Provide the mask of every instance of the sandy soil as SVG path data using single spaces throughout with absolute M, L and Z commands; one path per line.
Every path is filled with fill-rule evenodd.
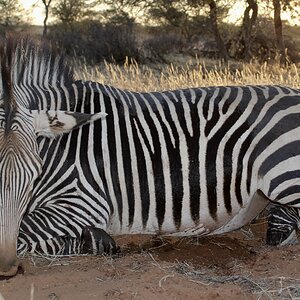
M 0 280 L 0 292 L 5 300 L 16 299 L 59 299 L 63 300 L 68 299 L 173 299 L 234 299 L 300 299 L 300 245 L 282 247 L 280 248 L 268 247 L 264 244 L 265 226 L 264 219 L 232 234 L 198 239 L 174 239 L 145 236 L 123 236 L 115 238 L 123 251 L 115 257 L 92 257 L 42 258 L 36 256 L 22 259 L 23 268 L 16 277 Z

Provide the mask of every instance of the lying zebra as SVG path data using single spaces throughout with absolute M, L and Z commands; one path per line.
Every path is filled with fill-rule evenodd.
M 49 254 L 62 254 L 115 252 L 116 246 L 110 235 L 130 233 L 168 234 L 181 236 L 218 234 L 237 229 L 250 221 L 261 212 L 270 201 L 279 205 L 270 218 L 267 238 L 267 242 L 274 245 L 294 241 L 299 220 L 300 168 L 300 90 L 276 86 L 210 87 L 151 93 L 128 92 L 94 82 L 75 81 L 71 70 L 61 57 L 55 56 L 49 51 L 28 41 L 8 39 L 0 44 L 0 94 L 0 275 L 15 275 L 17 268 L 17 253 L 34 252 Z

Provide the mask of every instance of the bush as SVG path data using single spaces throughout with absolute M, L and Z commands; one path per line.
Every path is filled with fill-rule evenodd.
M 111 24 L 103 25 L 95 21 L 87 22 L 77 23 L 72 26 L 67 27 L 61 24 L 52 27 L 48 37 L 55 45 L 63 50 L 67 55 L 83 57 L 88 63 L 98 63 L 104 60 L 112 62 L 123 63 L 128 57 L 137 61 L 140 60 L 139 52 L 134 34 L 132 25 L 124 26 L 113 25 Z
M 177 33 L 162 33 L 158 34 L 154 34 L 149 38 L 144 41 L 142 46 L 144 53 L 143 55 L 149 59 L 155 59 L 156 61 L 165 62 L 164 55 L 172 53 L 178 53 L 182 52 L 183 48 L 184 48 L 185 42 L 181 35 Z
M 278 58 L 278 53 L 276 43 L 276 37 L 274 31 L 274 21 L 269 18 L 258 18 L 256 25 L 254 29 L 254 35 L 251 42 L 250 47 L 250 51 L 251 57 L 248 58 L 261 62 L 276 61 Z M 300 61 L 299 42 L 297 43 L 295 38 L 296 34 L 293 35 L 293 32 L 291 32 L 291 26 L 287 24 L 284 24 L 284 33 L 285 31 L 284 40 L 285 46 L 288 59 L 293 63 L 297 63 Z M 243 51 L 243 45 L 240 44 L 240 40 L 239 31 L 237 31 L 234 36 L 229 39 L 227 43 L 228 52 L 232 58 L 237 59 L 245 59 L 245 54 Z

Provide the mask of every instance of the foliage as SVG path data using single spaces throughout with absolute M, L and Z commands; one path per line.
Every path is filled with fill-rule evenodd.
M 127 56 L 139 60 L 139 52 L 133 31 L 132 26 L 119 26 L 110 24 L 106 25 L 103 25 L 96 21 L 84 21 L 82 22 L 78 22 L 67 28 L 62 25 L 57 25 L 53 27 L 49 35 L 49 39 L 59 47 L 65 51 L 68 55 L 81 57 L 85 58 L 88 62 L 97 63 L 104 60 L 113 61 L 120 63 L 125 61 Z
M 240 24 L 232 26 L 232 30 L 227 30 L 230 26 L 225 19 L 230 8 L 236 2 L 228 0 L 38 0 L 45 6 L 44 36 L 50 31 L 49 38 L 62 48 L 69 54 L 81 56 L 85 56 L 88 61 L 100 62 L 104 59 L 117 61 L 122 63 L 128 57 L 141 61 L 145 60 L 165 62 L 167 56 L 173 53 L 187 53 L 201 55 L 212 55 L 227 63 L 230 58 L 247 61 L 256 59 L 262 62 L 279 58 L 285 62 L 300 62 L 299 41 L 295 33 L 292 40 L 286 30 L 287 25 L 281 21 L 281 11 L 289 11 L 294 18 L 299 16 L 296 8 L 300 7 L 299 0 L 239 0 L 245 4 L 245 9 L 241 14 Z M 0 0 L 0 33 L 17 27 L 21 19 L 21 7 L 18 0 Z M 48 15 L 57 17 L 54 25 L 47 25 Z M 266 6 L 269 14 L 268 26 L 264 24 Z M 149 27 L 157 29 L 151 32 L 147 31 Z M 143 25 L 137 25 L 139 20 Z
M 147 59 L 151 61 L 160 62 L 166 62 L 164 56 L 173 53 L 179 53 L 183 52 L 186 43 L 185 39 L 181 37 L 181 36 L 174 32 L 157 32 L 156 34 L 149 38 L 145 40 L 142 47 L 144 51 L 143 56 L 143 60 Z
M 103 15 L 107 23 L 118 25 L 123 25 L 133 24 L 141 12 L 143 5 L 143 1 L 133 0 L 98 0 L 98 4 L 100 4 L 107 8 L 103 10 Z
M 23 12 L 23 8 L 20 4 L 19 0 L 1 0 L 0 3 L 0 26 L 4 29 L 12 29 L 12 27 L 19 25 L 21 22 L 21 16 Z
M 57 0 L 56 5 L 52 8 L 52 12 L 55 17 L 61 22 L 66 25 L 69 25 L 75 22 L 79 21 L 88 16 L 90 17 L 91 14 L 94 14 L 94 11 L 92 9 L 96 5 L 96 1 L 74 0 Z
M 171 1 L 167 0 L 159 0 L 157 1 L 147 0 L 147 6 L 145 10 L 147 14 L 159 24 L 164 26 L 166 25 L 170 25 L 177 28 L 180 28 L 185 38 L 191 38 L 199 34 L 204 25 L 207 30 L 211 30 L 210 18 L 209 13 L 208 4 L 212 1 L 205 0 L 175 0 Z M 226 3 L 226 1 L 222 1 L 222 5 L 218 5 L 218 18 L 222 19 L 227 15 L 229 6 Z M 217 4 L 221 1 L 213 1 Z

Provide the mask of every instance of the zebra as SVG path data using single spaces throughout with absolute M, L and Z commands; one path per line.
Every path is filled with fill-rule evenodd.
M 37 252 L 48 255 L 57 255 L 115 253 L 118 248 L 112 236 L 119 234 L 158 234 L 176 236 L 185 236 L 221 234 L 240 228 L 258 215 L 270 202 L 276 204 L 269 219 L 267 242 L 274 245 L 295 242 L 299 220 L 300 140 L 300 89 L 277 86 L 224 86 L 180 89 L 172 91 L 141 93 L 128 91 L 91 81 L 75 80 L 73 71 L 62 56 L 54 53 L 49 47 L 37 44 L 27 39 L 17 39 L 8 38 L 0 44 L 0 275 L 11 276 L 16 274 L 18 267 L 17 255 Z

